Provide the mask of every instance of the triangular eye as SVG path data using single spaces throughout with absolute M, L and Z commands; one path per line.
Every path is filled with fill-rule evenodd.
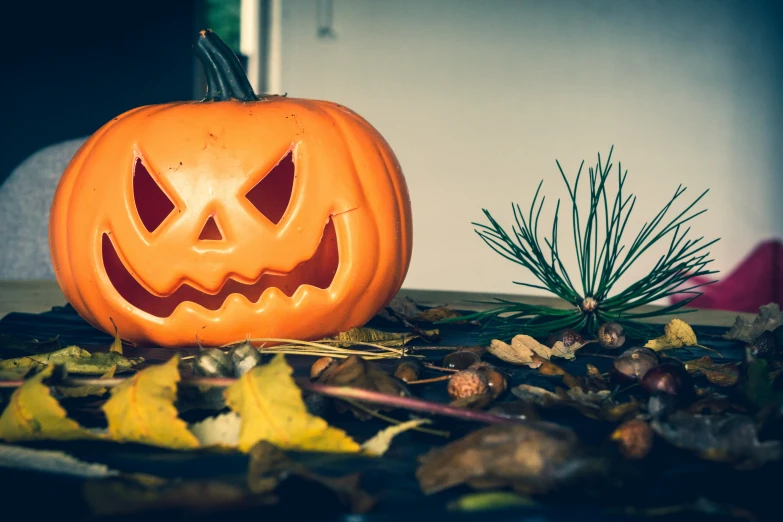
M 246 199 L 268 219 L 276 225 L 281 220 L 290 202 L 295 174 L 295 170 L 292 153 L 290 151 L 273 169 L 246 194 Z
M 149 232 L 153 232 L 174 209 L 175 205 L 173 203 L 149 173 L 139 157 L 137 158 L 134 165 L 133 176 L 133 191 L 136 208 L 142 223 Z
M 207 220 L 199 236 L 198 240 L 222 240 L 223 238 L 222 234 L 214 218 L 215 217 L 210 216 Z

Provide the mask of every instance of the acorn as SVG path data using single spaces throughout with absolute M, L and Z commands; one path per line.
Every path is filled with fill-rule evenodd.
M 654 437 L 653 432 L 648 423 L 640 419 L 631 419 L 620 425 L 611 435 L 611 440 L 616 441 L 621 454 L 628 459 L 637 460 L 644 458 L 651 451 Z
M 408 382 L 419 380 L 424 371 L 424 367 L 418 358 L 413 357 L 403 357 L 397 365 L 395 369 L 394 376 L 407 383 Z
M 459 350 L 447 354 L 443 359 L 441 365 L 445 368 L 459 370 L 464 370 L 468 368 L 473 364 L 479 362 L 481 359 L 479 355 L 473 351 Z
M 614 359 L 610 373 L 612 380 L 625 384 L 636 382 L 651 369 L 659 365 L 658 358 L 654 351 L 643 347 L 633 347 L 626 350 Z
M 215 348 L 210 348 L 206 349 L 202 349 L 194 357 L 192 365 L 194 374 L 207 377 L 228 377 L 233 375 L 233 364 L 229 356 L 222 350 Z
M 487 381 L 488 387 L 493 399 L 497 398 L 505 392 L 507 388 L 507 384 L 506 377 L 498 369 L 486 362 L 478 362 L 471 365 L 469 369 L 477 371 L 483 375 Z
M 655 395 L 663 394 L 673 396 L 681 402 L 692 397 L 694 392 L 693 385 L 690 375 L 681 364 L 677 364 L 672 362 L 665 362 L 651 369 L 644 374 L 640 380 L 640 386 L 649 393 Z
M 610 349 L 617 349 L 621 347 L 625 344 L 626 338 L 623 327 L 619 323 L 613 322 L 601 324 L 598 333 L 598 341 L 603 348 Z
M 489 392 L 489 385 L 485 376 L 479 371 L 472 369 L 467 369 L 453 374 L 449 379 L 447 389 L 449 396 L 454 400 L 462 399 L 474 396 L 486 394 Z
M 326 369 L 336 363 L 336 361 L 334 358 L 326 356 L 318 359 L 313 363 L 310 369 L 310 379 L 314 381 L 322 375 Z
M 248 341 L 236 346 L 229 351 L 228 355 L 233 364 L 235 377 L 240 377 L 253 368 L 262 363 L 264 358 L 257 348 Z
M 561 341 L 566 348 L 576 343 L 585 343 L 583 338 L 577 331 L 567 328 L 558 331 L 550 335 L 546 341 L 546 345 L 551 348 L 553 347 L 556 342 Z

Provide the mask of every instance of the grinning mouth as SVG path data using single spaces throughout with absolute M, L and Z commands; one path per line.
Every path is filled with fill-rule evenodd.
M 339 263 L 336 233 L 331 216 L 316 251 L 310 259 L 298 265 L 290 272 L 284 275 L 263 274 L 253 283 L 242 283 L 228 276 L 220 291 L 215 294 L 207 294 L 185 283 L 169 296 L 156 296 L 144 288 L 125 267 L 108 235 L 104 234 L 102 240 L 102 248 L 104 268 L 111 283 L 121 296 L 130 304 L 141 310 L 157 317 L 169 317 L 182 302 L 192 302 L 210 310 L 218 310 L 230 295 L 240 294 L 253 303 L 257 302 L 266 289 L 276 287 L 289 297 L 302 285 L 309 285 L 323 289 L 329 288 L 333 280 Z

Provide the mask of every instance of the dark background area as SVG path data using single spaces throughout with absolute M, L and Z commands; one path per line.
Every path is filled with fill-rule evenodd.
M 0 184 L 9 176 L 10 172 L 30 155 L 43 147 L 66 140 L 90 135 L 112 118 L 137 106 L 196 98 L 196 62 L 192 56 L 191 47 L 202 22 L 200 1 L 134 0 L 121 8 L 105 0 L 81 0 L 76 2 L 17 2 L 3 7 L 4 47 L 2 54 L 2 76 L 6 89 L 2 111 L 2 134 L 3 152 L 0 156 Z

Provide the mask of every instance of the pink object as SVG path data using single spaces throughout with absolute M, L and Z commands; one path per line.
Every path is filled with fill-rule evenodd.
M 758 313 L 759 307 L 772 302 L 783 304 L 783 243 L 779 240 L 770 240 L 759 244 L 727 277 L 719 278 L 719 282 L 697 289 L 703 293 L 687 306 L 702 309 L 714 309 L 752 313 Z M 712 278 L 694 277 L 687 281 L 687 286 L 709 282 Z M 681 293 L 670 296 L 670 303 L 674 304 L 690 296 Z

